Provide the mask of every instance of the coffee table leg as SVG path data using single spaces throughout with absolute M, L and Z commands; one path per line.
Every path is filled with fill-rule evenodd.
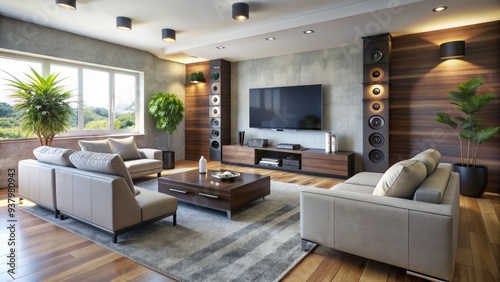
M 227 216 L 230 221 L 231 219 L 231 211 L 229 210 L 225 211 L 227 212 Z

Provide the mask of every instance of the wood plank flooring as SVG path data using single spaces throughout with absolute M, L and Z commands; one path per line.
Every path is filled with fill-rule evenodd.
M 17 242 L 16 281 L 175 281 L 167 277 L 65 230 L 16 208 L 17 229 L 16 238 Z M 454 281 L 500 281 L 500 195 L 488 193 L 479 199 L 460 197 L 460 221 L 455 276 Z M 408 276 L 403 269 L 338 251 L 319 245 L 287 275 L 281 281 L 385 281 L 389 282 L 404 281 L 425 281 L 419 278 Z M 325 188 L 329 188 L 344 180 L 279 171 L 223 165 L 218 162 L 210 161 L 207 168 L 217 170 L 231 170 L 269 175 L 273 181 L 277 181 Z M 7 272 L 6 258 L 9 252 L 7 241 L 10 235 L 6 230 L 8 217 L 7 204 L 7 189 L 0 189 L 0 282 L 13 280 Z M 187 161 L 178 161 L 174 170 L 164 170 L 163 175 L 170 174 L 189 169 L 197 169 L 197 162 Z

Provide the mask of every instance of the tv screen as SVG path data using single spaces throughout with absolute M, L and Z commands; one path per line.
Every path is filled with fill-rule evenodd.
M 265 128 L 281 130 L 283 129 L 296 130 L 322 130 L 323 120 L 323 93 L 321 84 L 313 85 L 289 86 L 282 87 L 254 88 L 249 89 L 249 112 L 250 128 Z

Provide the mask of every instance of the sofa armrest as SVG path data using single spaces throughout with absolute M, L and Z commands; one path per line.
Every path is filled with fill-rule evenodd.
M 21 198 L 26 198 L 47 208 L 56 210 L 57 209 L 55 189 L 55 171 L 58 166 L 29 159 L 30 160 L 22 160 L 18 162 L 18 193 Z
M 143 148 L 139 149 L 138 150 L 142 158 L 151 159 L 156 159 L 162 161 L 163 156 L 162 155 L 162 151 L 157 149 Z
M 393 203 L 387 200 L 404 200 L 360 193 L 338 190 L 329 190 L 317 188 L 306 188 L 301 191 L 301 238 L 342 251 L 408 269 L 408 212 L 403 203 Z

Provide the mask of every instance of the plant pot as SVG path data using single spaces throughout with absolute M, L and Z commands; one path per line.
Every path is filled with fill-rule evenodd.
M 464 196 L 471 197 L 481 197 L 485 191 L 487 187 L 488 181 L 488 170 L 486 166 L 480 166 L 476 165 L 475 167 L 467 167 L 461 164 L 454 164 L 454 171 L 460 174 L 460 194 Z
M 171 169 L 175 168 L 175 151 L 163 151 L 163 169 Z

